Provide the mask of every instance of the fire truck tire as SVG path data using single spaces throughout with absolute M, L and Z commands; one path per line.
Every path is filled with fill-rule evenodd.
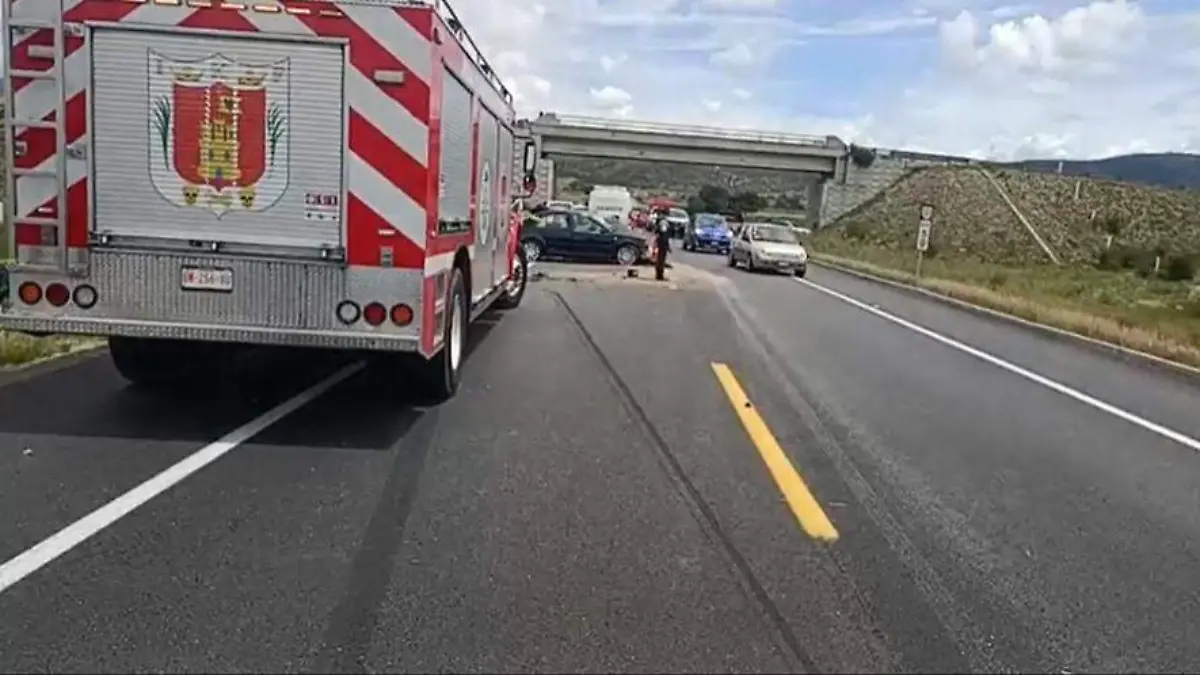
M 455 267 L 451 281 L 447 305 L 447 313 L 443 328 L 443 346 L 436 356 L 422 364 L 420 376 L 425 394 L 436 403 L 443 402 L 453 397 L 457 390 L 461 379 L 461 367 L 465 356 L 469 316 L 468 314 L 466 285 L 461 268 Z
M 113 336 L 108 339 L 109 352 L 113 363 L 120 374 L 134 385 L 155 388 L 167 387 L 181 381 L 185 374 L 181 359 L 183 351 L 169 341 L 118 336 Z
M 526 290 L 528 279 L 527 257 L 524 248 L 519 246 L 516 252 L 515 264 L 511 278 L 506 284 L 505 292 L 496 302 L 496 307 L 502 310 L 510 310 L 515 309 L 520 305 Z

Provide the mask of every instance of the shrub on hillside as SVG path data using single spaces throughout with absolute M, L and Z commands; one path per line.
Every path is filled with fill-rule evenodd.
M 851 239 L 862 240 L 866 239 L 870 232 L 870 228 L 863 221 L 851 222 L 843 228 L 844 236 Z
M 1170 257 L 1162 271 L 1163 277 L 1170 281 L 1188 281 L 1193 280 L 1196 276 L 1196 266 L 1195 259 L 1191 256 L 1178 255 Z
M 1106 215 L 1096 219 L 1095 225 L 1098 230 L 1107 234 L 1115 237 L 1120 235 L 1123 229 L 1123 222 L 1118 216 L 1112 215 Z
M 1112 271 L 1133 270 L 1144 276 L 1150 275 L 1154 270 L 1156 251 L 1127 246 L 1115 246 L 1104 250 L 1099 255 L 1096 266 L 1100 269 Z
M 1100 251 L 1097 259 L 1096 268 L 1107 271 L 1117 271 L 1123 269 L 1120 251 L 1108 248 Z

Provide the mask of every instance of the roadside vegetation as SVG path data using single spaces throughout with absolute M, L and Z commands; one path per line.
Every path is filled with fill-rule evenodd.
M 86 349 L 98 347 L 104 343 L 98 339 L 55 336 L 36 338 L 20 333 L 0 331 L 0 368 L 20 366 Z
M 811 238 L 815 258 L 924 287 L 957 299 L 1200 367 L 1200 288 L 1197 284 L 1197 268 L 1200 264 L 1200 193 L 1008 169 L 989 169 L 996 185 L 978 168 L 940 167 L 915 171 Z M 915 278 L 915 242 L 919 207 L 923 202 L 936 206 L 935 223 L 920 280 Z M 1038 243 L 1030 228 L 1039 234 L 1046 247 Z M 1061 264 L 1052 263 L 1047 247 Z

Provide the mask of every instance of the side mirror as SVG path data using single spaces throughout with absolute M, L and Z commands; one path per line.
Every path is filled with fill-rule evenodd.
M 534 141 L 526 141 L 523 153 L 523 171 L 527 176 L 534 173 L 536 168 L 538 159 L 536 146 Z
M 536 171 L 538 161 L 536 145 L 534 141 L 527 141 L 524 146 L 522 159 L 523 175 L 522 187 L 525 195 L 529 196 L 533 195 L 537 188 Z

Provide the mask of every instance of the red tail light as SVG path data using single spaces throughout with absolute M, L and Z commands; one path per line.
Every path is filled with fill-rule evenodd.
M 71 294 L 69 289 L 64 285 L 60 283 L 53 283 L 46 287 L 45 295 L 47 302 L 56 307 L 61 307 L 69 302 Z
M 367 305 L 363 311 L 363 317 L 366 322 L 373 326 L 380 326 L 387 320 L 388 312 L 384 305 L 374 302 Z

